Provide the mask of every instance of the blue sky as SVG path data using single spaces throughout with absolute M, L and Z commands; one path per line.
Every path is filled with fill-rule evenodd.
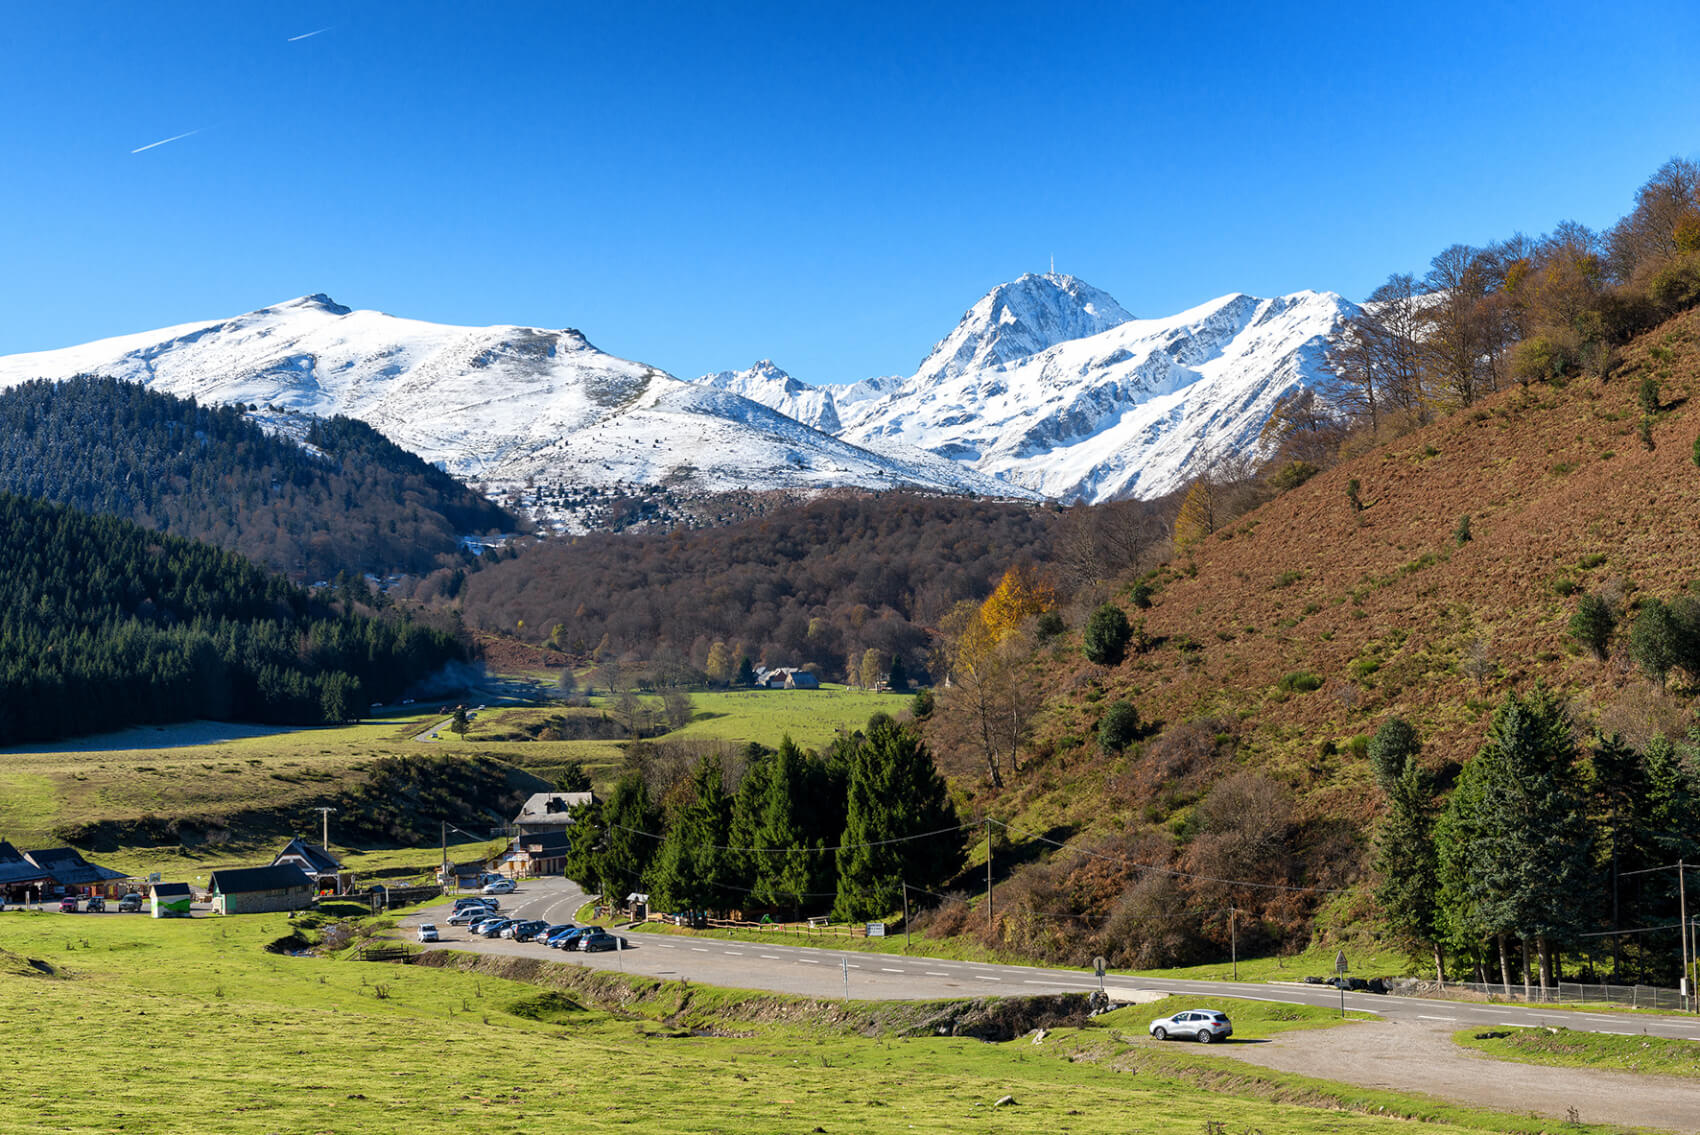
M 1419 5 L 1389 16 L 1377 5 L 551 3 L 145 4 L 122 2 L 0 6 L 0 354 L 52 348 L 113 334 L 232 314 L 316 290 L 347 304 L 442 322 L 578 326 L 599 347 L 688 377 L 769 357 L 806 381 L 909 372 L 970 304 L 995 283 L 1055 264 L 1109 291 L 1137 315 L 1166 315 L 1224 293 L 1335 290 L 1358 299 L 1393 271 L 1419 271 L 1442 246 L 1545 230 L 1564 218 L 1604 227 L 1630 207 L 1635 189 L 1669 156 L 1700 156 L 1700 4 Z M 138 153 L 131 150 L 190 130 L 197 134 Z

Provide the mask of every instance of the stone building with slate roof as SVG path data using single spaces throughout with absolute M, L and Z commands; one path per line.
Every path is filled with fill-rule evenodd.
M 290 863 L 263 867 L 218 870 L 212 873 L 209 885 L 213 907 L 218 914 L 243 914 L 308 909 L 314 901 L 315 884 L 297 865 Z

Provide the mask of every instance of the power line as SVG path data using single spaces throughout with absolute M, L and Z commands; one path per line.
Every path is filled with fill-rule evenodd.
M 1244 880 L 1227 879 L 1138 862 L 1123 856 L 1100 852 L 1077 846 L 1071 846 L 1038 833 L 1016 827 L 1005 822 L 994 820 L 1008 831 L 1017 832 L 1039 842 L 1067 851 L 1177 878 L 1229 886 L 1303 893 L 1344 893 L 1346 889 L 1325 887 L 1267 883 Z
M 963 831 L 982 826 L 977 822 L 884 840 L 826 846 L 756 847 L 739 847 L 715 845 L 703 845 L 703 850 L 743 853 L 823 853 L 904 843 Z M 608 827 L 659 841 L 666 839 L 665 834 L 659 834 L 618 824 L 609 824 Z

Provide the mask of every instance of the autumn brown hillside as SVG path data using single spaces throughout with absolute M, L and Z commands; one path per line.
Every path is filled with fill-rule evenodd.
M 1433 762 L 1466 760 L 1479 742 L 1489 708 L 1505 690 L 1540 680 L 1575 694 L 1581 721 L 1644 733 L 1663 710 L 1617 650 L 1604 664 L 1575 647 L 1566 630 L 1578 593 L 1602 590 L 1666 597 L 1700 578 L 1700 471 L 1693 458 L 1700 411 L 1690 400 L 1700 374 L 1700 313 L 1690 313 L 1638 339 L 1608 380 L 1513 389 L 1321 475 L 1179 555 L 1145 623 L 1164 646 L 1131 659 L 1105 680 L 1106 693 L 1129 695 L 1149 719 L 1231 716 L 1245 722 L 1245 759 L 1312 781 L 1330 810 L 1360 797 L 1369 779 L 1360 762 L 1321 757 L 1328 741 L 1340 749 L 1396 711 L 1420 727 Z M 1660 385 L 1650 451 L 1640 438 L 1640 382 L 1651 375 Z M 1302 672 L 1322 678 L 1315 692 L 1283 692 L 1281 679 Z M 1346 489 L 1355 479 L 1362 508 L 1355 508 Z M 1458 541 L 1460 520 L 1468 516 L 1469 539 Z

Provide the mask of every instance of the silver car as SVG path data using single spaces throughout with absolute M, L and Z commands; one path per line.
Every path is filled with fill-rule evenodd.
M 1153 1020 L 1149 1026 L 1150 1035 L 1160 1041 L 1172 1036 L 1181 1037 L 1191 1036 L 1202 1044 L 1228 1038 L 1233 1032 L 1229 1018 L 1223 1012 L 1212 1010 L 1187 1010 L 1168 1017 Z

